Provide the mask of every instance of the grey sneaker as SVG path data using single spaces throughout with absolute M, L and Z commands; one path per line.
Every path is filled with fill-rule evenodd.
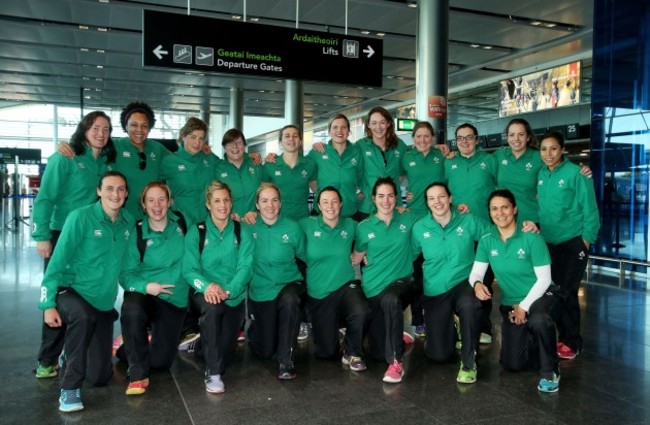
M 215 375 L 207 375 L 205 379 L 204 379 L 206 391 L 210 393 L 217 394 L 223 393 L 225 390 L 224 384 L 221 378 L 219 373 Z
M 306 340 L 309 336 L 309 328 L 308 323 L 304 322 L 301 322 L 299 331 L 297 339 L 298 341 L 302 341 Z

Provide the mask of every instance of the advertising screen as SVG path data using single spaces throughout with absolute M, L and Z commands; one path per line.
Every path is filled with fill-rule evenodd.
M 580 62 L 575 62 L 544 70 L 501 81 L 499 87 L 499 117 L 505 117 L 530 112 L 573 105 L 580 103 Z

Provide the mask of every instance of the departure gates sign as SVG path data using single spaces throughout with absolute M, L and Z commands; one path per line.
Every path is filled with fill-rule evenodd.
M 206 72 L 253 75 L 274 78 L 322 81 L 345 84 L 380 87 L 382 83 L 382 68 L 383 44 L 382 40 L 250 23 L 239 22 L 145 10 L 143 30 L 143 65 L 148 66 L 196 70 Z

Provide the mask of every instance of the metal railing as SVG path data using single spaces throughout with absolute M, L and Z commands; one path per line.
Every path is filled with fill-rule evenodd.
M 603 266 L 594 266 L 593 262 L 594 260 L 614 263 L 618 263 L 618 287 L 621 288 L 625 286 L 626 276 L 628 272 L 632 273 L 636 271 L 626 269 L 625 265 L 639 266 L 644 267 L 650 267 L 650 262 L 637 260 L 633 260 L 618 258 L 590 255 L 587 267 L 587 281 L 590 282 L 594 273 L 594 267 L 602 267 L 608 269 L 611 267 Z M 614 271 L 616 269 L 610 268 Z

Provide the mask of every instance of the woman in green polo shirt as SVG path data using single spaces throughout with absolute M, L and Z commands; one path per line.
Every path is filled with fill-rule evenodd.
M 305 294 L 305 286 L 304 281 L 295 261 L 296 257 L 305 260 L 305 236 L 297 222 L 280 215 L 281 201 L 279 189 L 271 183 L 262 183 L 255 193 L 255 201 L 259 214 L 255 223 L 249 227 L 254 239 L 253 274 L 249 289 L 249 313 L 251 321 L 248 331 L 248 340 L 253 351 L 262 358 L 271 358 L 275 353 L 279 364 L 278 380 L 296 379 L 296 372 L 293 355 L 300 324 L 300 313 Z
M 232 361 L 237 342 L 237 337 L 245 311 L 244 301 L 248 284 L 252 275 L 252 237 L 248 226 L 241 227 L 231 219 L 232 205 L 232 195 L 229 187 L 222 182 L 212 181 L 205 193 L 205 203 L 209 212 L 209 220 L 190 229 L 186 239 L 183 272 L 186 280 L 197 292 L 192 296 L 200 306 L 201 313 L 200 326 L 200 350 L 206 363 L 205 380 L 206 391 L 212 393 L 223 393 L 225 389 L 222 378 L 227 365 Z
M 280 190 L 283 200 L 282 215 L 297 221 L 310 215 L 308 203 L 310 189 L 315 190 L 317 175 L 317 164 L 310 158 L 302 155 L 302 139 L 299 128 L 294 125 L 286 125 L 279 131 L 279 141 L 284 151 L 273 162 L 267 161 L 263 167 L 263 180 L 274 183 Z
M 109 165 L 115 161 L 116 151 L 111 137 L 112 127 L 110 118 L 103 111 L 93 111 L 84 116 L 71 137 L 69 147 L 75 153 L 75 157 L 68 157 L 57 152 L 49 158 L 33 208 L 33 227 L 32 236 L 35 241 L 38 253 L 44 260 L 44 271 L 46 271 L 51 256 L 55 248 L 66 218 L 71 211 L 77 208 L 92 204 L 96 199 L 96 181 L 106 172 Z M 57 376 L 57 359 L 62 351 L 65 328 L 52 328 L 43 323 L 36 378 L 49 378 Z
M 358 222 L 362 219 L 357 215 L 358 194 L 363 176 L 363 158 L 358 148 L 348 140 L 350 133 L 350 121 L 344 114 L 335 114 L 329 119 L 328 128 L 330 139 L 328 143 L 317 148 L 318 143 L 314 145 L 313 149 L 308 153 L 308 157 L 312 158 L 318 165 L 317 194 L 323 188 L 329 186 L 335 187 L 341 195 L 342 206 L 341 217 L 351 217 Z
M 172 201 L 169 187 L 159 180 L 146 185 L 140 197 L 140 202 L 145 213 L 145 219 L 136 221 L 136 237 L 130 245 L 126 259 L 125 270 L 121 273 L 120 283 L 124 290 L 124 295 L 120 318 L 126 359 L 129 366 L 129 383 L 126 391 L 127 395 L 143 394 L 149 385 L 150 369 L 169 369 L 174 361 L 186 311 L 188 295 L 188 287 L 182 275 L 181 270 L 184 247 L 184 235 L 188 226 L 170 210 Z M 151 330 L 151 342 L 148 341 L 148 330 Z
M 257 215 L 255 207 L 255 193 L 262 181 L 263 173 L 262 166 L 256 165 L 253 160 L 246 155 L 246 139 L 241 131 L 233 128 L 225 132 L 222 139 L 222 145 L 224 149 L 224 161 L 219 161 L 215 169 L 214 178 L 228 185 L 231 189 L 233 197 L 232 201 L 233 219 L 251 224 L 255 222 Z
M 377 212 L 360 223 L 357 227 L 353 257 L 353 264 L 360 264 L 361 260 L 367 263 L 363 269 L 362 286 L 371 310 L 368 330 L 369 352 L 376 359 L 385 361 L 389 364 L 382 381 L 389 383 L 400 383 L 404 374 L 402 362 L 404 330 L 403 311 L 410 303 L 412 292 L 413 257 L 411 249 L 411 229 L 415 221 L 414 215 L 408 212 L 400 214 L 395 211 L 397 200 L 397 186 L 391 177 L 382 177 L 377 180 L 372 189 L 372 198 Z
M 498 190 L 489 195 L 489 212 L 495 227 L 480 240 L 469 280 L 478 299 L 485 300 L 491 298 L 491 292 L 482 282 L 486 269 L 491 265 L 498 280 L 502 296 L 500 310 L 502 318 L 502 336 L 500 362 L 505 368 L 515 371 L 525 370 L 538 363 L 542 376 L 537 387 L 539 391 L 548 393 L 558 391 L 560 378 L 558 358 L 556 351 L 556 334 L 555 323 L 550 313 L 556 302 L 556 298 L 551 292 L 547 292 L 551 283 L 551 258 L 542 236 L 533 232 L 524 233 L 518 228 L 516 219 L 518 211 L 514 195 L 509 190 Z
M 340 319 L 345 319 L 346 327 L 343 355 L 341 361 L 353 371 L 366 371 L 366 365 L 363 359 L 363 331 L 369 311 L 368 306 L 359 281 L 355 279 L 355 272 L 350 260 L 356 225 L 352 219 L 340 217 L 342 206 L 340 193 L 334 186 L 326 186 L 318 193 L 317 202 L 321 212 L 319 216 L 304 218 L 300 223 L 307 241 L 306 257 L 307 269 L 307 308 L 311 318 L 316 356 L 320 358 L 331 358 L 340 353 L 338 335 Z
M 182 213 L 190 226 L 206 219 L 205 200 L 205 190 L 213 179 L 214 170 L 219 159 L 214 155 L 204 155 L 203 150 L 206 143 L 208 128 L 206 123 L 198 118 L 190 117 L 180 131 L 179 136 L 180 149 L 175 153 L 164 158 L 161 165 L 160 180 L 165 180 L 174 196 L 174 209 Z
M 551 257 L 553 282 L 560 287 L 559 295 L 562 300 L 561 311 L 557 324 L 559 336 L 557 351 L 560 358 L 569 359 L 575 358 L 582 348 L 583 341 L 580 332 L 580 309 L 578 295 L 578 289 L 588 261 L 590 247 L 596 240 L 600 226 L 600 220 L 593 182 L 590 178 L 581 175 L 579 167 L 563 157 L 564 147 L 564 136 L 556 131 L 550 131 L 542 135 L 540 153 L 545 166 L 539 171 L 538 186 L 538 196 L 541 232 L 548 245 Z
M 424 258 L 423 269 L 424 282 L 423 286 L 424 298 L 423 302 L 426 331 L 425 356 L 437 362 L 446 362 L 453 356 L 455 343 L 454 314 L 459 317 L 459 330 L 462 341 L 461 352 L 461 363 L 456 382 L 467 384 L 476 383 L 477 375 L 475 356 L 478 334 L 480 305 L 467 281 L 474 259 L 475 243 L 489 230 L 489 223 L 470 213 L 460 214 L 452 205 L 452 196 L 447 186 L 440 182 L 434 182 L 426 188 L 425 195 L 430 214 L 420 219 L 413 227 L 412 241 L 414 253 L 422 252 Z

